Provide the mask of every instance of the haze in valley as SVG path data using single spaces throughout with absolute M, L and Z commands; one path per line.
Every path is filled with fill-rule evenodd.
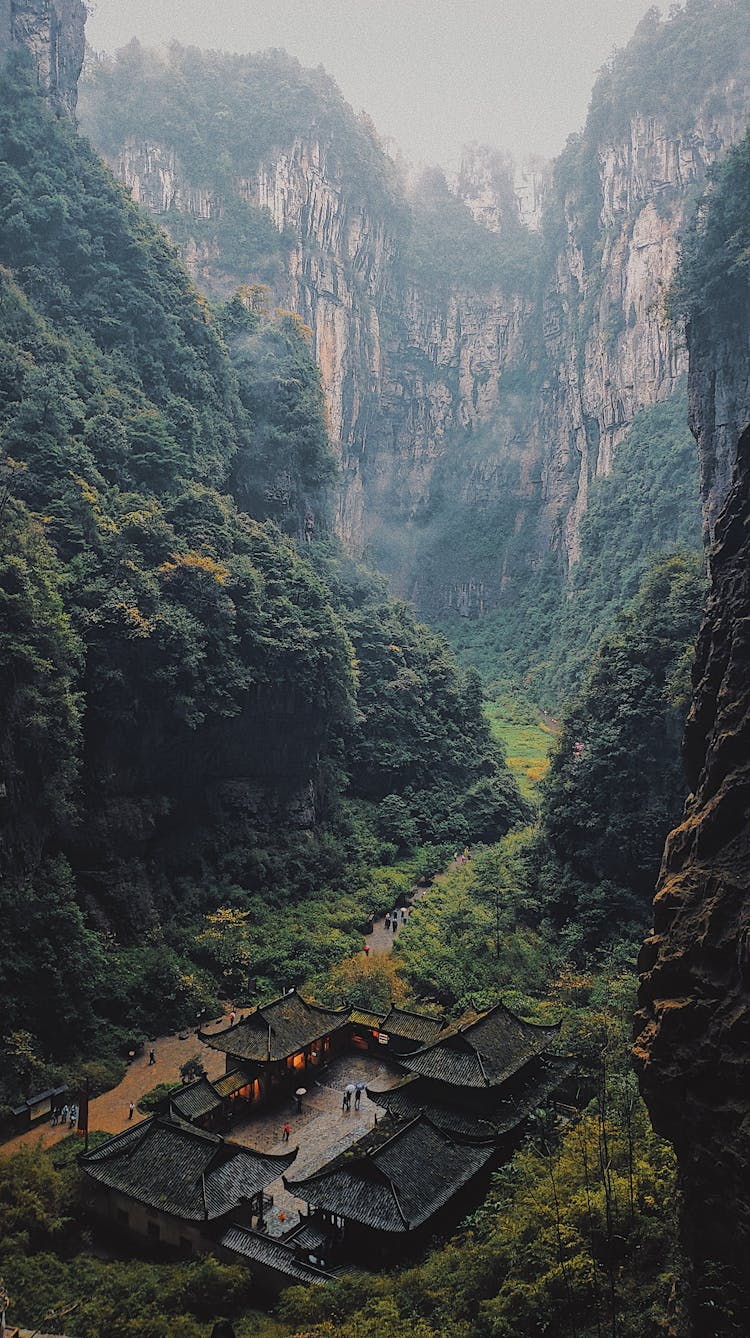
M 392 141 L 412 162 L 433 162 L 456 168 L 462 145 L 477 140 L 511 152 L 517 159 L 537 154 L 550 158 L 561 150 L 569 133 L 582 127 L 595 74 L 616 47 L 625 44 L 649 5 L 647 0 L 211 0 L 94 0 L 87 28 L 89 42 L 97 50 L 114 51 L 135 36 L 145 45 L 156 46 L 174 41 L 204 48 L 251 52 L 279 46 L 310 66 L 324 65 L 356 110 L 367 110 L 382 137 Z

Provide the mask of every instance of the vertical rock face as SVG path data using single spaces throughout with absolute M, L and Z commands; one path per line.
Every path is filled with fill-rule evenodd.
M 476 144 L 467 147 L 464 151 L 455 184 L 455 192 L 465 203 L 476 220 L 492 231 L 500 232 L 510 215 L 536 232 L 541 229 L 544 205 L 551 192 L 553 179 L 552 163 L 539 157 L 526 158 L 519 166 L 508 156 L 483 145 Z
M 707 534 L 713 539 L 710 551 L 711 592 L 694 668 L 694 698 L 686 730 L 685 755 L 691 792 L 683 822 L 668 838 L 654 910 L 654 928 L 642 951 L 639 1029 L 634 1054 L 655 1127 L 673 1142 L 678 1153 L 683 1197 L 682 1224 L 688 1269 L 683 1330 L 696 1336 L 750 1333 L 750 875 L 750 410 L 750 291 L 745 283 L 744 311 L 737 301 L 731 319 L 723 302 L 689 326 L 691 413 L 701 457 Z M 731 281 L 735 293 L 743 285 L 741 276 Z
M 76 109 L 78 80 L 82 67 L 85 45 L 85 7 L 82 0 L 0 0 L 0 60 L 15 50 L 28 50 L 36 66 L 40 88 L 58 113 L 73 115 Z
M 536 227 L 543 197 L 556 221 L 556 245 L 540 287 L 516 293 L 505 284 L 425 286 L 402 264 L 398 218 L 355 190 L 329 140 L 313 133 L 298 136 L 234 181 L 234 194 L 269 213 L 277 228 L 292 239 L 287 273 L 275 285 L 273 300 L 298 312 L 311 327 L 342 467 L 338 531 L 353 552 L 373 551 L 399 588 L 432 614 L 450 606 L 468 611 L 464 591 L 481 587 L 484 596 L 471 612 L 489 611 L 502 603 L 519 547 L 528 567 L 554 552 L 563 568 L 575 561 L 592 479 L 609 473 L 614 452 L 639 411 L 672 395 L 687 370 L 683 335 L 665 320 L 664 297 L 675 269 L 678 231 L 709 166 L 742 134 L 750 113 L 747 90 L 739 84 L 697 100 L 689 126 L 678 132 L 656 117 L 632 116 L 625 132 L 589 147 L 591 167 L 585 192 L 576 173 L 568 186 L 563 163 L 553 186 L 549 169 L 539 166 L 522 180 L 512 166 L 476 149 L 466 160 L 456 186 L 474 214 L 500 233 L 510 213 Z M 175 209 L 187 220 L 218 218 L 226 203 L 220 191 L 190 177 L 174 145 L 127 140 L 112 159 L 114 169 L 140 201 L 162 217 Z M 453 511 L 465 513 L 468 543 L 429 550 L 429 517 L 444 503 L 448 474 Z M 197 241 L 183 249 L 198 282 L 223 292 L 253 275 L 221 272 L 220 260 Z M 470 536 L 475 515 L 482 516 L 487 538 L 473 554 Z

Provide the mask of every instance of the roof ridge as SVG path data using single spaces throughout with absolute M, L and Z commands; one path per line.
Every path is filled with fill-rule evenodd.
M 409 1220 L 403 1210 L 399 1198 L 396 1188 L 390 1176 L 386 1173 L 392 1196 L 394 1200 L 397 1210 L 406 1229 L 408 1229 L 410 1224 Z
M 483 1063 L 482 1056 L 479 1050 L 476 1046 L 472 1046 L 476 1059 L 485 1082 L 487 1086 L 491 1086 L 491 1081 L 487 1074 L 487 1072 Z
M 403 1013 L 407 1015 L 433 1021 L 442 1021 L 445 1015 L 436 1015 L 427 1013 L 419 1012 L 415 1010 L 403 1008 L 392 1002 L 388 1011 L 393 1011 Z
M 149 1130 L 149 1126 L 153 1126 L 156 1116 L 152 1115 L 143 1120 L 140 1120 L 116 1134 L 105 1144 L 88 1152 L 79 1153 L 78 1160 L 91 1160 L 95 1158 L 100 1158 L 100 1154 L 111 1149 L 113 1155 L 118 1155 L 122 1152 L 126 1151 L 129 1146 L 136 1141 L 135 1134 L 139 1135 L 138 1141 L 142 1141 Z M 113 1144 L 122 1144 L 122 1147 L 113 1147 Z
M 216 1145 L 225 1142 L 220 1135 L 201 1128 L 184 1119 L 178 1114 L 174 1116 L 166 1114 L 152 1117 L 159 1126 L 177 1130 L 177 1131 Z

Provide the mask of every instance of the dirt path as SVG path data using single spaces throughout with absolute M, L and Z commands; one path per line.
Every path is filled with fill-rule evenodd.
M 134 1121 L 143 1118 L 137 1110 L 138 1100 L 159 1083 L 180 1083 L 180 1066 L 194 1056 L 199 1056 L 211 1080 L 225 1072 L 225 1058 L 222 1052 L 212 1050 L 201 1044 L 194 1031 L 159 1037 L 153 1044 L 155 1063 L 149 1064 L 149 1043 L 144 1048 L 144 1053 L 133 1060 L 120 1084 L 110 1091 L 92 1100 L 90 1104 L 89 1131 L 105 1131 L 115 1135 L 129 1124 L 129 1103 L 134 1102 Z M 0 1145 L 0 1156 L 9 1156 L 22 1148 L 36 1145 L 49 1146 L 61 1141 L 70 1131 L 68 1127 L 53 1127 L 47 1122 Z M 397 932 L 386 926 L 384 917 L 376 920 L 372 931 L 365 939 L 373 954 L 389 954 L 408 920 L 402 922 L 400 910 Z M 229 1024 L 229 1015 L 209 1023 L 205 1030 L 217 1030 Z M 411 901 L 417 901 L 429 888 L 421 887 L 411 893 Z
M 152 1043 L 155 1054 L 155 1064 L 149 1064 L 149 1043 L 145 1046 L 143 1054 L 132 1061 L 121 1083 L 114 1089 L 92 1100 L 90 1104 L 89 1125 L 90 1131 L 106 1131 L 115 1135 L 129 1124 L 129 1107 L 131 1100 L 136 1107 L 140 1098 L 159 1083 L 180 1083 L 180 1066 L 195 1055 L 199 1056 L 211 1080 L 219 1077 L 225 1070 L 225 1055 L 201 1044 L 194 1031 L 161 1037 Z M 66 1127 L 53 1127 L 48 1122 L 0 1145 L 0 1156 L 8 1156 L 22 1148 L 38 1144 L 48 1146 L 60 1141 L 71 1131 Z M 228 1015 L 207 1025 L 206 1030 L 216 1030 L 229 1023 Z M 142 1117 L 136 1108 L 133 1117 L 136 1121 Z
M 403 921 L 401 909 L 399 907 L 397 930 L 393 931 L 392 922 L 386 927 L 385 917 L 375 920 L 373 930 L 365 939 L 374 954 L 387 954 L 391 952 L 395 941 L 399 937 L 408 921 L 409 917 L 409 911 L 407 907 L 407 920 Z M 430 889 L 426 887 L 418 887 L 411 892 L 411 902 L 418 900 Z

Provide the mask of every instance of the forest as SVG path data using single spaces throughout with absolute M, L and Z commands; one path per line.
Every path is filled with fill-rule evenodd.
M 31 1080 L 40 1085 L 51 1053 L 58 1063 L 120 1055 L 145 1027 L 180 1025 L 215 1004 L 222 968 L 198 943 L 204 915 L 227 903 L 258 920 L 247 991 L 282 979 L 302 951 L 298 913 L 316 922 L 315 962 L 350 946 L 374 909 L 366 871 L 409 843 L 462 843 L 478 823 L 483 835 L 500 836 L 527 812 L 481 712 L 481 692 L 437 638 L 387 595 L 383 583 L 345 558 L 330 530 L 327 498 L 334 472 L 324 421 L 321 388 L 300 321 L 290 313 L 261 315 L 240 297 L 213 311 L 192 287 L 163 234 L 136 211 L 87 145 L 45 111 L 23 66 L 4 77 L 0 131 L 6 188 L 0 230 L 3 269 L 3 630 L 4 918 L 9 949 L 2 963 L 6 1102 Z M 33 984 L 42 969 L 58 1006 L 51 1010 Z M 316 908 L 297 909 L 315 888 Z
M 487 1201 L 417 1260 L 387 1272 L 345 1275 L 326 1288 L 289 1288 L 270 1312 L 247 1270 L 207 1256 L 187 1262 L 100 1257 L 85 1212 L 76 1136 L 0 1158 L 0 1256 L 13 1319 L 71 1327 L 77 1338 L 201 1338 L 222 1315 L 241 1337 L 503 1338 L 667 1334 L 681 1272 L 675 1153 L 653 1130 L 629 1059 L 638 948 L 648 928 L 666 833 L 679 822 L 686 795 L 681 744 L 706 589 L 696 460 L 683 390 L 638 414 L 616 451 L 608 476 L 593 479 L 576 563 L 567 574 L 556 559 L 530 567 L 521 602 L 480 619 L 426 626 L 371 564 L 351 557 L 334 531 L 338 473 L 310 331 L 298 314 L 269 305 L 268 288 L 285 266 L 290 240 L 255 209 L 232 211 L 205 234 L 226 259 L 227 293 L 202 294 L 179 260 L 179 218 L 167 234 L 136 207 L 84 138 L 43 104 L 30 60 L 18 56 L 0 74 L 0 908 L 3 922 L 0 1121 L 28 1094 L 60 1082 L 102 1093 L 121 1081 L 129 1052 L 151 1037 L 275 995 L 292 980 L 318 1003 L 439 1008 L 454 1022 L 502 1000 L 528 1021 L 560 1021 L 559 1053 L 576 1057 L 575 1115 L 562 1121 L 540 1107 L 518 1152 L 494 1176 Z M 117 116 L 148 128 L 216 120 L 227 145 L 220 172 L 263 152 L 311 102 L 329 119 L 357 190 L 399 215 L 403 201 L 370 126 L 348 112 L 329 78 L 273 52 L 259 63 L 221 60 L 175 46 L 166 69 L 135 45 L 96 83 L 117 88 Z M 437 290 L 463 281 L 537 290 L 546 241 L 517 228 L 499 240 L 476 225 L 437 173 L 424 178 L 420 207 L 402 216 L 403 264 Z M 750 282 L 748 137 L 712 175 L 706 199 L 686 235 L 668 306 L 673 322 L 740 301 Z M 671 25 L 645 19 L 629 52 L 599 77 L 591 115 L 610 130 L 643 98 L 658 103 L 662 82 L 644 71 L 643 45 L 667 65 L 707 41 L 707 6 L 694 0 Z M 369 959 L 360 949 L 371 920 L 420 887 L 422 894 L 390 955 Z M 432 524 L 450 546 L 462 525 L 450 503 L 450 456 L 434 490 Z M 224 113 L 235 98 L 255 104 L 270 81 L 276 93 L 243 139 Z M 230 289 L 238 255 L 251 260 L 259 284 Z M 183 146 L 199 172 L 217 168 L 204 141 Z M 721 48 L 729 56 L 743 5 L 732 7 Z M 585 173 L 580 147 L 570 146 L 558 170 Z M 742 1323 L 728 1310 L 715 1331 L 740 1337 Z M 493 515 L 475 525 L 474 542 L 491 544 Z

